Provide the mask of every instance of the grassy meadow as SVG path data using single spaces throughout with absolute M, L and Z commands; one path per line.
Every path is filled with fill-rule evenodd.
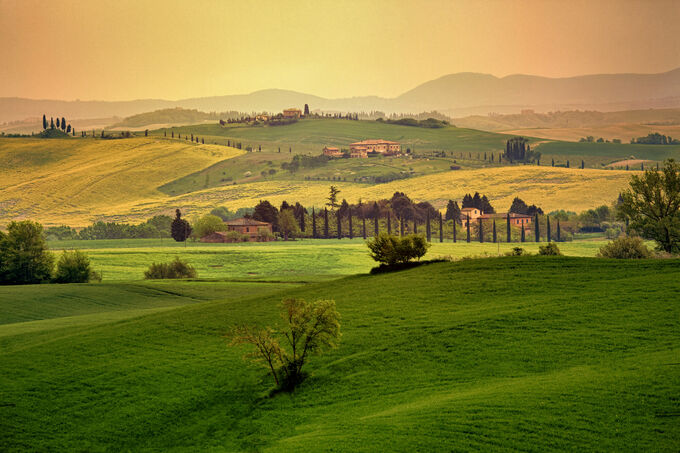
M 680 353 L 680 307 L 676 297 L 680 287 L 680 262 L 676 260 L 617 261 L 574 257 L 506 257 L 433 264 L 406 271 L 375 276 L 361 275 L 296 286 L 256 282 L 203 282 L 123 283 L 2 288 L 0 339 L 0 450 L 5 451 L 408 451 L 473 450 L 496 451 L 675 451 L 680 443 L 678 357 Z M 277 305 L 284 296 L 334 299 L 342 316 L 342 340 L 338 348 L 309 362 L 310 377 L 292 394 L 268 395 L 273 383 L 264 370 L 242 362 L 243 348 L 228 347 L 224 335 L 237 323 L 275 324 L 278 318 Z M 98 312 L 156 307 L 132 317 L 103 320 Z

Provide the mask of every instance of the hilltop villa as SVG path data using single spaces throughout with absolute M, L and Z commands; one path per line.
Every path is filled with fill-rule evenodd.
M 370 153 L 372 152 L 387 155 L 399 154 L 401 151 L 401 147 L 400 143 L 386 140 L 379 139 L 377 140 L 364 140 L 350 144 L 350 152 L 355 151 L 359 153 L 363 151 Z

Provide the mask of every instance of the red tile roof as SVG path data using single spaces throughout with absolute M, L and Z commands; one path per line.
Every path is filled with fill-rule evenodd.
M 264 226 L 271 225 L 267 222 L 263 222 L 259 221 L 249 218 L 241 218 L 229 221 L 226 221 L 225 224 L 229 226 Z

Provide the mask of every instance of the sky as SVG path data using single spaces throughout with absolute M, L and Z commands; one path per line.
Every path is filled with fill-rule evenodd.
M 519 73 L 558 77 L 598 73 L 659 73 L 680 67 L 680 0 L 556 1 L 546 0 L 470 1 L 372 1 L 200 0 L 184 1 L 162 0 L 68 1 L 0 0 L 0 97 L 13 96 L 38 99 L 125 100 L 147 98 L 175 99 L 245 93 L 272 88 L 288 89 L 330 98 L 374 95 L 392 98 L 424 82 L 455 72 L 480 72 L 500 76 Z

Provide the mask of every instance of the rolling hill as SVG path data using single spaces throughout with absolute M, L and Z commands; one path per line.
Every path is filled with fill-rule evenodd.
M 680 108 L 680 68 L 660 74 L 606 74 L 559 78 L 551 78 L 528 75 L 513 75 L 499 78 L 489 74 L 467 73 L 451 74 L 422 84 L 394 98 L 384 98 L 369 96 L 338 99 L 328 99 L 308 94 L 278 89 L 261 90 L 248 94 L 186 99 L 173 101 L 152 99 L 115 102 L 39 100 L 16 98 L 0 98 L 0 122 L 20 120 L 30 117 L 41 117 L 43 113 L 55 112 L 68 118 L 96 118 L 116 116 L 125 117 L 155 110 L 179 107 L 209 112 L 234 110 L 247 112 L 264 111 L 278 112 L 287 107 L 309 104 L 311 108 L 326 111 L 357 112 L 366 111 L 401 112 L 405 113 L 438 110 L 450 116 L 458 116 L 490 113 L 514 113 L 523 108 L 532 108 L 541 111 L 585 109 L 607 111 L 652 108 Z
M 591 258 L 509 257 L 427 265 L 407 271 L 377 276 L 362 275 L 270 293 L 244 293 L 226 283 L 202 294 L 215 300 L 124 319 L 54 328 L 57 318 L 34 322 L 33 331 L 15 330 L 14 324 L 0 324 L 0 449 L 7 452 L 32 450 L 147 451 L 411 451 L 466 450 L 501 451 L 674 451 L 679 443 L 677 358 L 680 353 L 680 306 L 676 301 L 680 271 L 677 260 L 618 261 Z M 268 395 L 273 383 L 262 369 L 242 363 L 243 348 L 228 347 L 224 334 L 237 323 L 274 324 L 278 320 L 277 304 L 282 297 L 333 298 L 342 317 L 342 340 L 338 348 L 310 361 L 311 376 L 292 394 Z M 97 285 L 44 285 L 42 291 L 92 292 Z M 164 287 L 183 298 L 187 287 L 196 287 L 200 282 L 168 282 Z M 130 305 L 144 306 L 143 295 Z M 8 307 L 0 307 L 2 320 Z M 154 287 L 141 291 L 152 295 Z

